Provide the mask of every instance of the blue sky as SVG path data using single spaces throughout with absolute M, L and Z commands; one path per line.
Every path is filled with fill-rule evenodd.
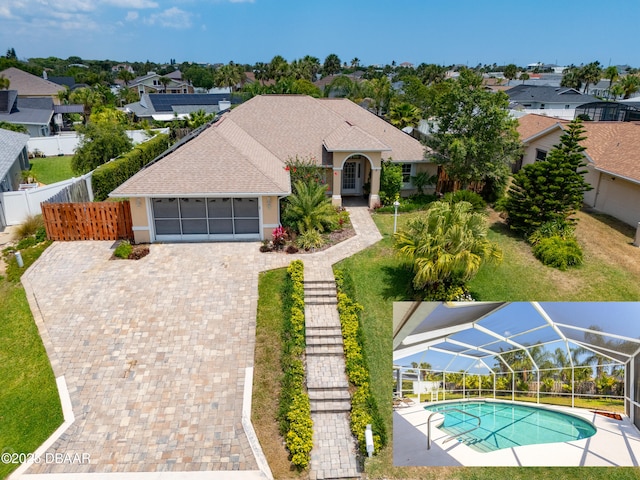
M 167 62 L 173 57 L 178 61 L 252 63 L 269 60 L 278 53 L 290 61 L 308 54 L 323 59 L 334 52 L 345 62 L 358 57 L 363 65 L 397 62 L 452 64 L 511 63 L 522 65 L 539 61 L 562 64 L 578 64 L 598 60 L 604 65 L 626 63 L 639 68 L 640 60 L 637 38 L 637 20 L 640 16 L 640 2 L 636 0 L 525 0 L 519 1 L 439 0 L 82 0 L 1 0 L 0 5 L 0 53 L 13 46 L 20 58 L 53 56 L 65 58 L 73 55 L 88 59 Z

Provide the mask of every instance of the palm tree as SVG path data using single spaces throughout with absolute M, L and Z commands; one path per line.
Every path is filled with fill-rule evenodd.
M 84 112 L 84 123 L 86 124 L 93 109 L 104 104 L 105 99 L 101 92 L 94 88 L 90 87 L 83 87 L 75 90 L 69 94 L 69 102 L 73 104 L 82 104 Z
M 216 70 L 214 77 L 214 79 L 216 86 L 223 87 L 229 87 L 232 93 L 235 87 L 241 83 L 246 78 L 243 67 L 230 62 L 229 64 L 223 65 Z
M 609 80 L 609 86 L 608 90 L 611 95 L 612 86 L 613 82 L 619 77 L 618 72 L 618 70 L 616 66 L 610 66 L 605 69 L 605 70 L 603 74 L 604 78 L 610 79 Z
M 118 72 L 117 77 L 118 79 L 123 80 L 124 84 L 125 84 L 125 88 L 128 88 L 128 83 L 135 78 L 135 75 L 128 70 L 126 69 L 122 69 Z
M 602 70 L 599 61 L 595 61 L 588 64 L 581 68 L 581 74 L 584 84 L 583 93 L 587 93 L 589 85 L 595 85 L 599 82 L 602 77 Z
M 560 84 L 562 87 L 573 88 L 579 90 L 582 86 L 583 80 L 581 71 L 582 70 L 572 64 L 571 66 L 564 70 L 562 79 Z
M 413 127 L 417 126 L 421 118 L 421 112 L 419 108 L 407 102 L 400 103 L 395 103 L 391 108 L 389 112 L 389 121 L 395 126 L 401 129 L 409 126 Z
M 331 203 L 331 199 L 325 195 L 329 186 L 313 182 L 296 181 L 294 187 L 295 194 L 288 197 L 283 216 L 283 224 L 294 228 L 298 233 L 302 234 L 307 231 L 314 230 L 322 232 L 336 221 L 336 212 Z
M 622 88 L 623 92 L 623 98 L 626 99 L 630 98 L 632 94 L 637 92 L 640 88 L 640 77 L 633 75 L 628 74 L 620 80 L 619 84 Z
M 201 109 L 194 112 L 190 113 L 186 123 L 189 128 L 195 129 L 207 123 L 212 120 L 216 116 L 213 114 L 208 114 L 203 110 Z
M 276 82 L 288 76 L 289 75 L 290 67 L 287 61 L 280 55 L 274 56 L 269 64 L 268 70 L 269 72 L 269 78 L 274 79 Z
M 263 62 L 259 62 L 254 65 L 253 71 L 255 79 L 259 81 L 262 86 L 265 81 L 269 80 L 269 71 L 268 73 L 269 68 L 268 64 Z
M 517 66 L 514 64 L 510 64 L 506 66 L 505 66 L 503 74 L 504 74 L 504 77 L 508 79 L 508 84 L 509 86 L 511 80 L 517 77 Z
M 158 82 L 162 84 L 163 86 L 163 93 L 167 93 L 166 92 L 167 85 L 171 83 L 172 81 L 169 77 L 163 76 L 162 76 L 158 78 Z
M 472 212 L 472 205 L 467 202 L 460 202 L 452 205 L 448 203 L 439 201 L 433 203 L 423 216 L 410 220 L 405 228 L 401 229 L 395 236 L 395 247 L 401 257 L 410 262 L 414 273 L 413 284 L 417 290 L 435 290 L 441 285 L 465 284 L 473 277 L 484 262 L 499 262 L 502 258 L 502 253 L 497 246 L 487 239 L 487 226 L 485 217 L 481 214 Z
M 360 64 L 360 60 L 358 57 L 354 57 L 351 61 L 351 67 L 352 69 L 356 69 L 358 68 Z
M 393 95 L 393 91 L 389 79 L 385 76 L 366 81 L 365 88 L 367 88 L 372 101 L 372 106 L 375 110 L 378 116 L 382 116 L 389 107 L 390 102 Z
M 329 54 L 326 58 L 323 64 L 322 70 L 324 76 L 331 75 L 338 73 L 341 69 L 341 61 L 339 57 L 335 54 Z
M 625 91 L 623 87 L 620 83 L 617 83 L 613 85 L 613 86 L 609 88 L 609 92 L 612 97 L 614 101 L 619 97 L 623 96 L 625 92 Z
M 356 103 L 360 103 L 365 95 L 362 82 L 356 81 L 345 75 L 339 75 L 332 82 L 325 87 L 324 92 L 324 97 L 333 97 L 348 98 Z
M 524 84 L 526 80 L 527 80 L 531 77 L 530 76 L 527 72 L 523 72 L 519 75 L 519 79 L 522 80 L 522 84 Z

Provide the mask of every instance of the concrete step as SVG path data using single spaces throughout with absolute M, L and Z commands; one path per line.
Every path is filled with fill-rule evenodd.
M 341 345 L 307 345 L 306 350 L 306 355 L 329 356 L 340 356 L 344 355 L 343 346 Z
M 351 404 L 349 400 L 314 400 L 310 401 L 311 411 L 313 413 L 317 412 L 320 413 L 332 413 L 349 412 L 351 409 Z
M 309 399 L 315 401 L 325 401 L 330 400 L 339 401 L 350 400 L 350 395 L 347 387 L 335 387 L 333 388 L 308 388 Z
M 342 336 L 342 331 L 340 326 L 306 326 L 306 329 L 305 329 L 307 337 L 314 336 Z
M 325 345 L 338 345 L 342 346 L 343 342 L 342 335 L 310 335 L 307 330 L 306 339 L 306 345 L 309 346 L 316 345 L 314 346 Z
M 337 301 L 336 299 L 332 299 L 326 298 L 328 299 L 309 300 L 305 298 L 305 305 L 309 306 L 310 305 L 322 305 L 335 306 L 337 305 Z

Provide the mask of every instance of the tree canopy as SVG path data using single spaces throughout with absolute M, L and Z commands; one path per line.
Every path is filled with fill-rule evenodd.
M 509 167 L 517 158 L 521 149 L 516 129 L 517 121 L 509 117 L 508 108 L 509 101 L 507 95 L 502 92 L 494 93 L 484 90 L 481 86 L 481 77 L 469 71 L 464 71 L 458 79 L 444 82 L 445 87 L 436 99 L 431 111 L 430 129 L 431 133 L 426 144 L 432 149 L 427 154 L 436 162 L 441 165 L 451 180 L 460 182 L 461 188 L 465 188 L 473 182 L 491 182 L 497 184 L 504 181 L 509 173 Z
M 83 135 L 72 159 L 72 168 L 74 172 L 81 174 L 86 173 L 130 150 L 134 146 L 126 133 L 125 127 L 119 115 L 123 112 L 115 111 L 106 111 L 92 115 L 92 121 L 78 127 L 78 132 Z

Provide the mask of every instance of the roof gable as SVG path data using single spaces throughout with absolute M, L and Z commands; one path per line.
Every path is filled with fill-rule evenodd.
M 12 67 L 0 72 L 0 76 L 4 76 L 10 80 L 10 88 L 17 90 L 19 96 L 57 96 L 58 92 L 66 90 L 64 87 L 14 67 Z

